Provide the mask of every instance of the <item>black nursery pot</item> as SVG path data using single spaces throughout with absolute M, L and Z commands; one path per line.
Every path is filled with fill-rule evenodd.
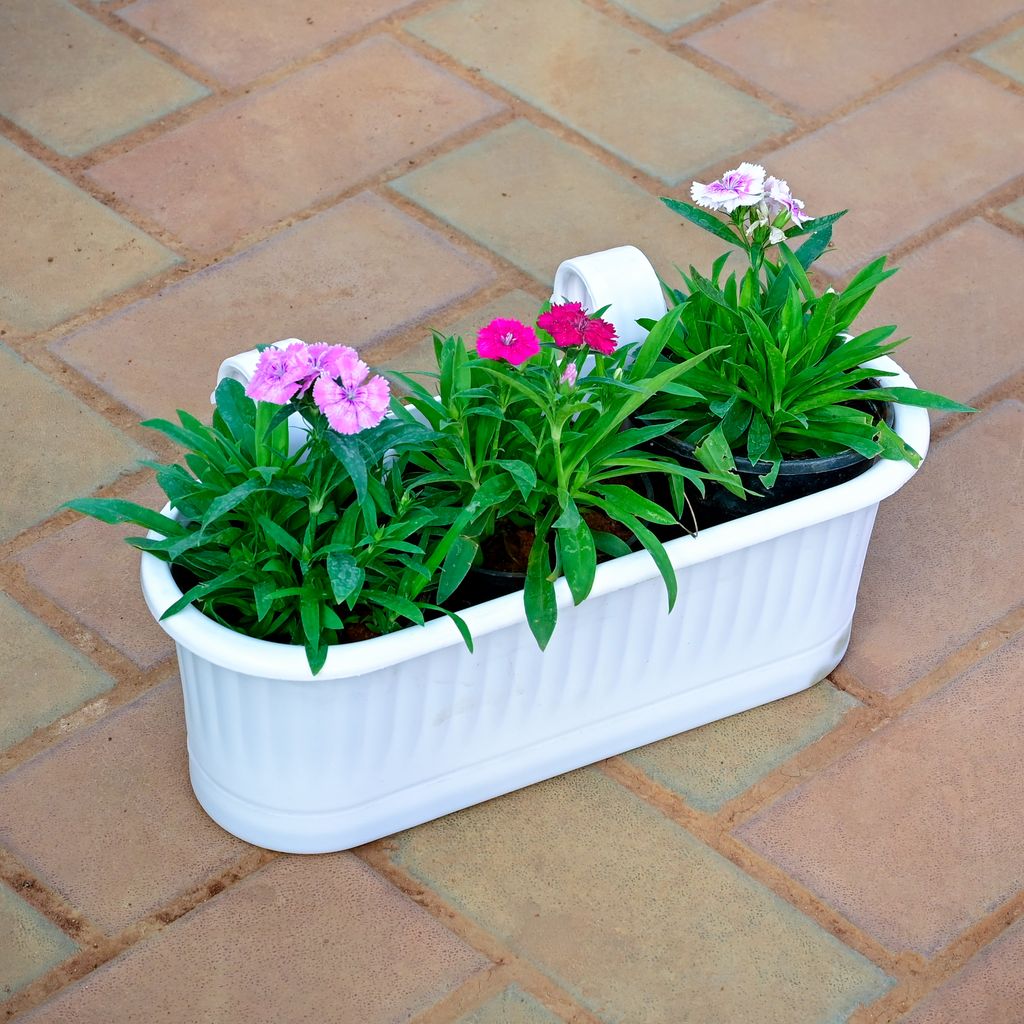
M 460 611 L 473 605 L 523 590 L 525 586 L 525 573 L 521 572 L 498 570 L 474 566 L 469 571 L 450 601 L 453 610 Z M 647 475 L 639 475 L 634 478 L 637 490 L 649 499 L 656 500 L 655 488 Z
M 689 494 L 697 527 L 706 528 L 749 515 L 843 483 L 865 472 L 880 456 L 868 458 L 850 450 L 833 456 L 783 459 L 775 484 L 767 490 L 759 479 L 771 469 L 768 462 L 752 463 L 744 457 L 734 457 L 740 480 L 749 493 L 745 498 L 738 497 L 718 484 L 706 482 L 706 494 L 703 498 L 693 489 Z M 652 447 L 677 459 L 682 465 L 697 469 L 704 469 L 694 454 L 694 446 L 668 434 L 651 441 Z M 888 402 L 865 400 L 860 406 L 892 428 L 895 417 L 893 406 Z M 869 381 L 869 387 L 879 387 L 879 381 Z

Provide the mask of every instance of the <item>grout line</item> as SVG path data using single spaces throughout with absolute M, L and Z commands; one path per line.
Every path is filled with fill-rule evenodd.
M 569 1024 L 603 1024 L 600 1020 L 574 1000 L 550 978 L 526 959 L 517 954 L 492 933 L 452 906 L 437 893 L 394 862 L 389 855 L 397 846 L 394 838 L 385 838 L 353 850 L 354 854 L 427 911 L 461 939 L 497 965 L 507 969 L 507 979 L 515 982 Z
M 1018 893 L 965 931 L 918 970 L 911 973 L 877 1001 L 869 1006 L 860 1008 L 850 1019 L 849 1024 L 891 1024 L 957 974 L 974 957 L 978 955 L 1017 921 L 1024 918 L 1024 893 Z
M 114 936 L 108 936 L 89 926 L 89 948 L 63 962 L 33 982 L 7 1002 L 0 1005 L 5 1020 L 40 1005 L 66 987 L 140 942 L 157 934 L 166 927 L 241 880 L 250 876 L 283 855 L 252 846 L 232 864 L 189 889 L 158 910 L 133 923 Z M 55 911 L 60 914 L 62 901 L 36 882 L 26 873 L 26 884 L 30 889 L 42 892 L 52 915 Z M 3 870 L 5 851 L 0 847 L 0 874 Z
M 769 860 L 761 856 L 728 832 L 715 817 L 693 808 L 678 796 L 652 780 L 633 764 L 620 757 L 614 757 L 596 765 L 605 774 L 683 828 L 815 922 L 828 932 L 894 977 L 903 978 L 919 959 L 912 954 L 894 954 L 831 907 Z
M 0 846 L 0 881 L 4 882 L 26 902 L 78 943 L 84 950 L 101 948 L 108 940 L 102 931 L 96 927 L 80 912 L 49 886 L 42 882 L 7 848 Z
M 452 992 L 425 1010 L 417 1014 L 410 1020 L 409 1024 L 449 1024 L 478 1009 L 505 989 L 509 983 L 515 981 L 514 974 L 505 964 L 491 966 L 474 975 Z

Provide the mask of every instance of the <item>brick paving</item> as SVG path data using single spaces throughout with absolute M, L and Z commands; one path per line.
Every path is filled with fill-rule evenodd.
M 3 485 L 0 489 L 0 1020 L 121 1023 L 128 1020 L 454 1024 L 1018 1024 L 1024 1020 L 1024 788 L 1022 527 L 1024 186 L 1024 12 L 1014 0 L 890 4 L 875 0 L 359 0 L 355 3 L 221 0 L 11 0 L 0 13 L 0 349 Z M 634 242 L 669 276 L 673 263 L 707 265 L 719 248 L 656 202 L 743 159 L 763 160 L 817 211 L 851 206 L 821 276 L 843 282 L 870 256 L 892 250 L 904 270 L 881 289 L 871 317 L 914 337 L 902 358 L 919 383 L 976 403 L 979 415 L 934 417 L 934 449 L 922 474 L 880 509 L 848 656 L 828 680 L 801 694 L 345 853 L 302 859 L 250 848 L 209 822 L 190 794 L 174 649 L 143 610 L 135 559 L 118 534 L 57 508 L 83 492 L 157 500 L 143 456 L 171 451 L 136 425 L 139 417 L 203 408 L 222 357 L 286 335 L 356 344 L 379 366 L 422 367 L 430 327 L 466 330 L 495 314 L 526 315 L 566 256 Z

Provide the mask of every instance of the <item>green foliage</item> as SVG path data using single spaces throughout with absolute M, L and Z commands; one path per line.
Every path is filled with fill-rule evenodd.
M 328 646 L 354 637 L 387 633 L 409 622 L 423 623 L 425 611 L 439 611 L 427 591 L 436 571 L 429 558 L 457 514 L 435 496 L 411 491 L 404 482 L 404 452 L 424 445 L 430 433 L 418 423 L 392 419 L 350 438 L 331 432 L 322 417 L 309 416 L 311 428 L 299 450 L 288 454 L 288 425 L 279 407 L 249 400 L 238 382 L 225 379 L 216 390 L 217 408 L 210 427 L 181 411 L 178 424 L 156 419 L 146 424 L 187 448 L 186 466 L 153 464 L 158 482 L 181 517 L 178 521 L 129 502 L 112 499 L 81 499 L 67 503 L 72 508 L 107 522 L 127 522 L 163 534 L 163 539 L 131 538 L 128 543 L 174 565 L 184 595 L 161 615 L 164 619 L 192 603 L 216 622 L 260 639 L 303 645 L 314 674 L 323 666 Z
M 437 399 L 417 382 L 402 379 L 409 391 L 408 408 L 395 411 L 409 423 L 424 422 L 432 432 L 432 444 L 408 454 L 404 479 L 417 495 L 462 509 L 442 562 L 440 600 L 454 592 L 474 564 L 480 564 L 487 541 L 502 530 L 522 528 L 535 534 L 526 567 L 524 601 L 528 622 L 541 648 L 547 644 L 557 621 L 554 581 L 564 574 L 575 604 L 587 598 L 593 584 L 599 551 L 623 552 L 622 540 L 606 528 L 609 519 L 653 555 L 664 578 L 672 606 L 677 582 L 661 543 L 643 523 L 675 525 L 675 516 L 622 483 L 641 474 L 662 474 L 700 482 L 708 476 L 646 451 L 647 442 L 679 425 L 672 420 L 650 426 L 633 425 L 629 420 L 645 402 L 710 357 L 706 351 L 678 363 L 660 359 L 665 342 L 675 332 L 677 311 L 658 325 L 641 346 L 622 346 L 612 355 L 596 355 L 592 372 L 583 373 L 586 350 L 559 350 L 545 337 L 540 353 L 518 367 L 469 352 L 461 339 L 435 337 L 439 370 Z M 580 373 L 572 386 L 561 376 L 570 365 Z
M 759 227 L 748 235 L 742 226 L 750 211 L 741 207 L 726 224 L 709 212 L 680 201 L 664 199 L 669 208 L 745 252 L 748 268 L 724 276 L 727 256 L 716 261 L 709 277 L 692 268 L 681 274 L 684 289 L 665 289 L 680 306 L 677 323 L 667 343 L 667 355 L 681 365 L 703 354 L 708 357 L 686 375 L 691 394 L 664 390 L 644 406 L 641 418 L 650 423 L 677 422 L 674 434 L 696 446 L 695 456 L 712 472 L 730 474 L 729 490 L 743 495 L 735 474 L 735 457 L 742 456 L 763 466 L 762 482 L 771 487 L 785 458 L 830 455 L 851 449 L 868 458 L 878 455 L 917 464 L 921 458 L 863 405 L 866 382 L 889 374 L 864 368 L 865 363 L 891 352 L 907 339 L 893 339 L 896 328 L 888 325 L 852 334 L 852 325 L 878 286 L 895 272 L 882 256 L 859 271 L 844 289 L 817 295 L 806 271 L 829 247 L 833 225 L 846 211 L 808 221 L 785 231 L 774 260 L 767 256 L 771 226 Z M 870 399 L 969 412 L 971 408 L 939 395 L 913 388 L 871 388 Z M 787 243 L 798 236 L 808 236 L 796 251 Z

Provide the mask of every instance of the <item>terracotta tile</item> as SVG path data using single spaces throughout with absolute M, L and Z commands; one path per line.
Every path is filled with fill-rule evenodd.
M 63 0 L 6 0 L 0 11 L 0 64 L 5 72 L 0 78 L 0 113 L 64 156 L 75 157 L 207 95 L 209 90 Z
M 30 582 L 52 600 L 143 668 L 148 669 L 173 653 L 174 645 L 150 614 L 141 595 L 139 581 L 139 552 L 123 542 L 125 537 L 144 535 L 138 528 L 113 526 L 90 519 L 83 519 L 20 552 L 16 560 L 22 565 Z M 159 509 L 166 503 L 166 496 L 152 480 L 142 487 L 122 496 L 150 508 Z
M 1019 698 L 1024 646 L 1019 639 L 876 733 L 816 777 L 778 801 L 739 830 L 740 836 L 894 951 L 908 949 L 931 957 L 967 928 L 1024 887 L 1024 864 L 1020 856 L 1024 835 L 1024 706 Z
M 212 900 L 23 1018 L 26 1023 L 108 1024 L 112 1021 L 156 1020 L 259 1024 L 330 1021 L 334 1024 L 395 1024 L 408 1021 L 488 964 L 422 909 L 349 854 L 281 859 Z
M 435 315 L 436 311 L 472 293 L 493 277 L 490 269 L 377 197 L 364 193 L 274 236 L 267 241 L 53 344 L 59 355 L 141 414 L 167 416 L 180 407 L 203 415 L 222 359 L 255 345 L 289 337 L 330 340 L 363 347 Z
M 1016 0 L 982 0 L 968 5 L 955 0 L 932 0 L 926 18 L 911 4 L 893 4 L 886 0 L 767 0 L 687 39 L 688 43 L 805 112 L 820 113 L 850 101 L 909 67 L 957 44 L 958 39 L 976 32 L 1016 12 Z
M 342 4 L 329 0 L 308 0 L 299 6 L 289 0 L 264 0 L 256 7 L 241 0 L 230 0 L 198 5 L 186 0 L 138 0 L 119 10 L 117 15 L 229 85 L 239 85 L 354 32 L 409 5 L 413 0 L 349 0 Z
M 856 700 L 823 681 L 816 686 L 787 698 L 670 738 L 629 753 L 626 758 L 642 769 L 651 778 L 672 790 L 693 806 L 714 813 L 727 801 L 738 795 L 801 749 L 819 739 L 838 724 L 847 710 L 858 704 Z
M 94 923 L 112 935 L 138 917 L 145 916 L 238 858 L 249 847 L 214 825 L 195 801 L 188 778 L 182 698 L 177 680 L 170 680 L 0 779 L 0 803 L 4 808 L 0 840 Z
M 436 392 L 436 382 L 431 378 L 417 376 L 418 372 L 437 373 L 432 333 L 435 328 L 444 334 L 462 336 L 469 346 L 474 346 L 476 331 L 496 317 L 503 316 L 532 323 L 541 304 L 540 300 L 520 290 L 513 290 L 477 308 L 454 322 L 446 315 L 436 316 L 425 324 L 421 339 L 405 349 L 392 351 L 389 346 L 384 362 L 378 364 L 384 371 L 393 370 L 411 376 L 432 391 Z M 367 353 L 368 362 L 374 365 L 374 352 Z M 401 382 L 394 382 L 399 392 L 402 388 Z
M 0 593 L 0 707 L 4 708 L 0 720 L 0 749 L 4 749 L 84 704 L 113 686 L 113 680 L 97 668 L 82 655 L 4 594 Z
M 0 220 L 6 225 L 6 243 L 0 251 L 0 320 L 23 332 L 46 329 L 176 264 L 179 258 L 97 201 L 8 142 L 0 138 Z
M 454 1024 L 562 1024 L 561 1019 L 557 1017 L 531 996 L 513 984 L 477 1010 L 459 1018 Z
M 672 32 L 694 20 L 718 9 L 725 0 L 612 0 L 621 8 L 665 32 Z
M 723 242 L 684 222 L 638 185 L 612 172 L 585 153 L 524 121 L 516 121 L 403 177 L 391 186 L 535 277 L 549 289 L 558 265 L 567 258 L 626 244 L 637 245 L 666 279 L 677 279 L 672 264 L 707 266 L 724 250 Z
M 979 953 L 960 971 L 917 1006 L 908 1016 L 900 1018 L 899 1024 L 1012 1024 L 1021 1024 L 1021 1009 L 1024 1005 L 1024 922 L 1020 921 Z
M 1020 163 L 1016 156 L 1024 147 L 1024 99 L 958 66 L 942 65 L 925 73 L 862 108 L 763 158 L 769 172 L 787 179 L 795 194 L 806 200 L 807 211 L 815 215 L 849 208 L 850 212 L 835 228 L 836 250 L 819 264 L 831 273 L 844 274 L 897 245 L 1020 174 Z M 920 125 L 928 123 L 927 147 L 920 144 Z M 905 187 L 891 187 L 894 167 Z
M 1024 527 L 1024 501 L 1020 485 L 1019 462 L 1024 426 L 1024 407 L 1018 402 L 1003 402 L 988 413 L 976 416 L 962 429 L 936 446 L 920 471 L 897 495 L 882 503 L 867 558 L 845 667 L 868 687 L 893 696 L 950 656 L 979 632 L 1017 606 L 1021 599 L 1020 580 L 1024 572 L 1024 550 L 1017 541 Z
M 1011 33 L 1002 39 L 976 52 L 974 56 L 986 64 L 1024 84 L 1024 28 Z
M 971 220 L 903 258 L 899 274 L 881 286 L 862 316 L 860 327 L 897 323 L 899 336 L 912 338 L 895 356 L 921 387 L 954 397 L 969 403 L 1007 376 L 1024 369 L 1024 354 L 1005 326 L 1020 316 L 1022 309 L 1017 285 L 1024 274 L 1024 241 L 981 220 Z M 933 421 L 941 421 L 945 414 L 931 412 Z
M 405 27 L 467 65 L 475 67 L 492 80 L 632 164 L 674 185 L 700 168 L 786 130 L 791 122 L 771 112 L 767 107 L 576 0 L 519 0 L 514 4 L 492 4 L 484 0 L 460 0 L 408 22 Z M 665 130 L 666 112 L 671 110 L 674 123 L 685 127 L 685 143 L 678 132 Z M 509 46 L 511 39 L 531 40 L 527 46 Z
M 242 235 L 333 197 L 400 160 L 413 161 L 424 149 L 500 111 L 500 104 L 387 37 L 375 37 L 252 95 L 243 98 L 92 169 L 89 177 L 196 249 L 209 252 L 230 244 Z
M 602 1021 L 653 1024 L 677 1020 L 680 1006 L 692 1021 L 757 1021 L 761 1024 L 822 1024 L 846 1018 L 854 1007 L 874 999 L 890 985 L 883 973 L 689 834 L 594 769 L 586 770 L 543 783 L 417 828 L 399 838 L 396 860 L 553 978 Z
M 6 999 L 77 951 L 78 945 L 6 886 L 0 883 L 0 1002 Z
M 4 470 L 0 498 L 0 539 L 7 539 L 50 515 L 61 502 L 90 492 L 101 485 L 110 482 L 145 453 L 106 422 L 5 347 L 0 344 L 0 378 L 5 382 L 0 391 L 0 420 L 4 425 L 0 438 L 0 454 Z

